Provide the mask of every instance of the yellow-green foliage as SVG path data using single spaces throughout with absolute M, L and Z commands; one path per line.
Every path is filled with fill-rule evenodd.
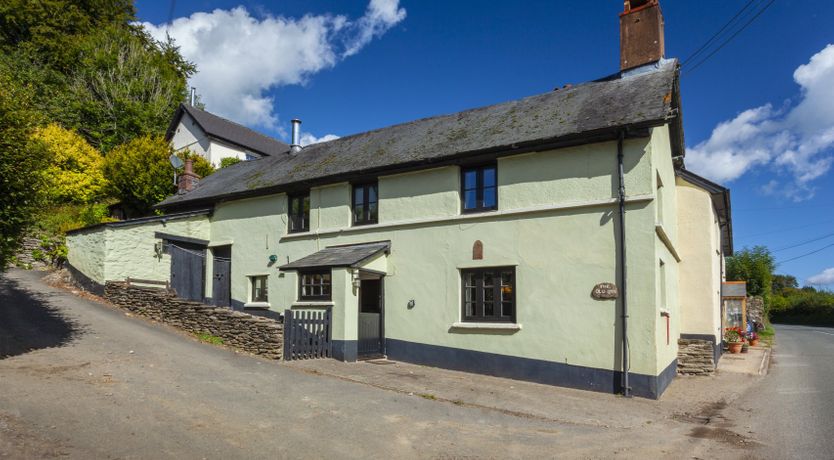
M 143 215 L 149 213 L 153 205 L 157 203 L 175 191 L 173 183 L 173 170 L 169 162 L 169 157 L 172 152 L 170 145 L 160 136 L 152 136 L 146 135 L 134 139 L 124 144 L 118 146 L 108 153 L 105 159 L 104 171 L 110 182 L 112 190 L 125 206 L 131 215 Z
M 191 159 L 193 163 L 193 172 L 202 178 L 212 174 L 215 170 L 211 163 L 203 157 L 196 153 L 192 152 L 189 150 L 185 150 L 177 153 L 178 156 L 184 161 L 187 159 Z
M 104 158 L 96 149 L 91 146 L 79 135 L 73 131 L 67 130 L 56 124 L 50 124 L 35 131 L 34 138 L 44 145 L 49 156 L 49 166 L 46 171 L 47 192 L 49 200 L 55 203 L 71 203 L 82 204 L 91 203 L 105 197 L 107 182 L 103 170 Z

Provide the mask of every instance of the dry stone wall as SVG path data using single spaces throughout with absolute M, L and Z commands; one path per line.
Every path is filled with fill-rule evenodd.
M 763 324 L 764 310 L 764 301 L 762 297 L 758 296 L 749 296 L 747 302 L 747 311 L 748 321 L 753 322 L 758 322 Z
M 715 371 L 714 352 L 714 347 L 713 343 L 707 340 L 691 339 L 680 339 L 678 342 L 679 347 L 678 356 L 678 374 L 703 375 L 711 374 Z
M 165 289 L 129 285 L 124 282 L 108 281 L 105 286 L 105 298 L 112 303 L 131 312 L 157 320 L 196 334 L 206 333 L 223 339 L 224 344 L 272 359 L 281 359 L 283 350 L 283 325 L 276 320 L 255 316 L 225 308 L 211 306 L 178 298 L 172 293 Z

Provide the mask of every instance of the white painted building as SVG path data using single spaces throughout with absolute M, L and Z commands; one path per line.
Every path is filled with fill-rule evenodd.
M 244 160 L 249 160 L 277 154 L 286 153 L 289 149 L 288 145 L 280 141 L 259 133 L 241 125 L 187 104 L 181 104 L 173 117 L 165 137 L 176 151 L 188 149 L 204 157 L 216 167 L 220 164 L 222 158 L 232 157 Z

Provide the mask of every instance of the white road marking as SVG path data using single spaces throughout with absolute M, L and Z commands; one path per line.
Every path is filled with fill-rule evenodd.
M 816 332 L 825 334 L 830 335 L 834 335 L 834 333 L 832 333 L 821 331 L 815 330 L 812 332 Z
M 793 389 L 787 389 L 777 390 L 778 393 L 784 395 L 792 395 L 809 394 L 813 394 L 818 393 L 821 391 L 811 388 L 795 388 Z

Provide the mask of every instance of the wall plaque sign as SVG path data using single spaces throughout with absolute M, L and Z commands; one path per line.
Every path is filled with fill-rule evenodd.
M 619 295 L 617 286 L 614 283 L 604 282 L 596 285 L 593 289 L 591 294 L 593 298 L 598 300 L 617 299 Z

